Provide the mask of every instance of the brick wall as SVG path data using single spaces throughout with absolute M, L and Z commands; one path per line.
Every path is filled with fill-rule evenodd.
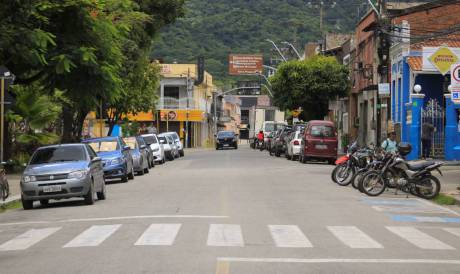
M 400 16 L 391 20 L 394 25 L 400 25 L 404 19 L 409 22 L 411 29 L 411 35 L 425 35 L 431 32 L 448 29 L 448 27 L 460 24 L 460 2 L 456 2 L 458 3 L 446 4 L 438 7 L 434 7 L 430 9 L 417 11 L 409 14 Z M 423 8 L 423 5 L 418 8 Z

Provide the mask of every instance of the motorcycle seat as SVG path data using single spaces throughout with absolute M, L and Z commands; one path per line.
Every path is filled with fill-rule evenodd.
M 407 161 L 408 168 L 413 171 L 416 171 L 421 170 L 427 167 L 435 164 L 435 162 L 433 161 L 409 161 L 408 163 Z

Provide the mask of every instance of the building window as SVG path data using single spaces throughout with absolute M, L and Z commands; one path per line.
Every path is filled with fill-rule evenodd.
M 164 86 L 164 97 L 168 97 L 172 98 L 179 99 L 179 87 Z
M 397 107 L 398 111 L 397 113 L 398 121 L 401 122 L 402 120 L 402 110 L 403 106 L 402 97 L 402 83 L 401 78 L 398 78 L 398 94 Z
M 265 121 L 274 121 L 275 119 L 275 110 L 266 110 L 265 113 Z

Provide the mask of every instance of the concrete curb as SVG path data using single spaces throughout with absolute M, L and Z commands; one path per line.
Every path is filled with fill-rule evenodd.
M 19 201 L 21 200 L 21 196 L 19 195 L 15 195 L 8 197 L 5 201 L 1 200 L 0 201 L 0 206 L 5 206 L 9 204 L 14 202 Z

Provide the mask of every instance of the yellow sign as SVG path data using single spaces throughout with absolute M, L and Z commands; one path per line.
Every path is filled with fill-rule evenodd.
M 452 65 L 457 63 L 458 59 L 458 58 L 455 53 L 454 53 L 448 48 L 444 47 L 440 47 L 433 55 L 429 57 L 429 61 L 437 68 L 442 75 L 444 75 L 448 72 L 449 72 Z
M 191 121 L 200 122 L 204 120 L 205 116 L 204 112 L 200 110 L 168 110 L 164 109 L 160 111 L 161 122 L 162 121 Z

